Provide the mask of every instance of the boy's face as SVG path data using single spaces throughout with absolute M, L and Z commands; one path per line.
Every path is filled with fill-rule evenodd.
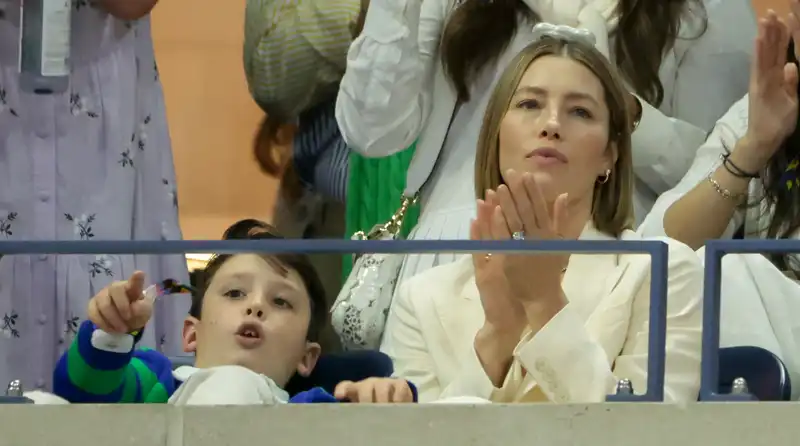
M 203 368 L 225 365 L 239 365 L 270 377 L 280 386 L 284 386 L 295 372 L 305 376 L 312 371 L 320 352 L 319 344 L 307 342 L 307 333 L 311 316 L 311 306 L 308 292 L 296 270 L 285 271 L 281 266 L 255 254 L 240 254 L 230 258 L 222 264 L 212 278 L 204 296 L 200 320 L 190 316 L 185 320 L 183 337 L 184 349 L 188 352 L 196 352 L 196 365 Z

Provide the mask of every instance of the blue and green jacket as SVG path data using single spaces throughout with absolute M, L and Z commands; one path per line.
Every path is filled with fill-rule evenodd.
M 135 348 L 135 344 L 141 336 L 125 335 L 113 335 L 96 328 L 90 321 L 83 321 L 75 338 L 69 349 L 59 360 L 54 373 L 53 390 L 55 394 L 73 403 L 167 403 L 170 397 L 183 382 L 173 375 L 173 364 L 166 356 L 154 350 L 146 348 Z M 329 403 L 338 402 L 334 397 L 320 387 L 294 395 L 288 403 Z

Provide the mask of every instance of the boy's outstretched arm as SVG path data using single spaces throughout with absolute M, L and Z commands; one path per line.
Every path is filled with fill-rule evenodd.
M 140 335 L 108 333 L 95 327 L 91 321 L 84 321 L 68 351 L 59 359 L 54 373 L 53 390 L 55 394 L 73 403 L 121 403 L 166 402 L 170 395 L 174 390 L 174 381 L 171 374 L 171 363 L 166 357 L 156 351 L 144 349 L 134 349 Z
M 102 290 L 89 301 L 87 313 L 89 318 L 82 323 L 69 349 L 60 359 L 54 373 L 54 389 L 55 394 L 73 403 L 105 403 L 166 402 L 175 388 L 171 363 L 166 357 L 155 351 L 134 348 L 152 314 L 155 295 L 143 289 L 145 277 L 141 271 L 136 271 L 125 281 L 115 282 Z

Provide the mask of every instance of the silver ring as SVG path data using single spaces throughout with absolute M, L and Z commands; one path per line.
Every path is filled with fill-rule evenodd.
M 512 237 L 513 240 L 522 241 L 520 240 L 525 240 L 525 236 L 524 231 L 515 231 L 517 232 L 513 232 Z
M 492 255 L 491 253 L 487 253 L 486 255 L 485 253 L 485 261 L 487 261 L 487 262 L 491 260 Z

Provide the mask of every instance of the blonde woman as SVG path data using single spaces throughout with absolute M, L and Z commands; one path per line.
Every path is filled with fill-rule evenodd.
M 618 378 L 630 379 L 636 391 L 645 391 L 647 369 L 650 265 L 649 256 L 623 254 L 510 256 L 478 254 L 472 258 L 433 268 L 402 285 L 389 316 L 382 349 L 393 358 L 396 373 L 417 385 L 421 403 L 453 397 L 475 397 L 494 402 L 598 402 L 613 391 Z M 497 84 L 489 103 L 478 142 L 475 176 L 478 213 L 470 228 L 472 240 L 522 239 L 638 240 L 633 230 L 633 172 L 631 156 L 631 124 L 622 83 L 605 58 L 593 47 L 591 35 L 571 28 L 542 24 L 536 26 L 537 40 L 516 57 Z M 669 401 L 691 401 L 697 398 L 700 380 L 701 302 L 702 273 L 699 261 L 690 247 L 664 238 L 670 249 L 669 267 L 665 398 Z

